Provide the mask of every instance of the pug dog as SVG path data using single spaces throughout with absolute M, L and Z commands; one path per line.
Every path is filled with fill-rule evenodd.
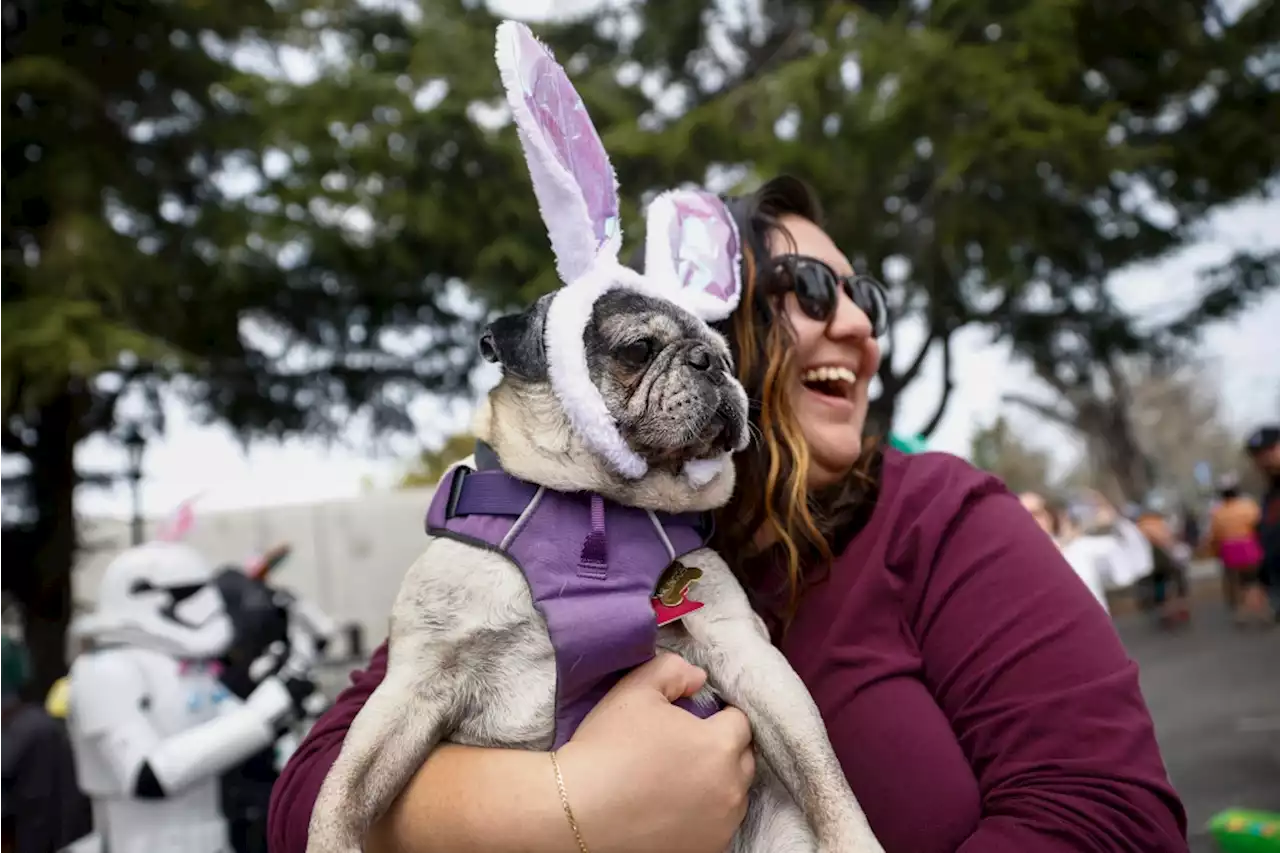
M 319 792 L 310 829 L 308 853 L 355 853 L 367 832 L 439 742 L 547 750 L 555 727 L 556 670 L 552 642 L 519 568 L 500 554 L 451 539 L 432 538 L 406 575 L 391 615 L 388 671 L 348 731 L 341 753 Z M 556 491 L 597 493 L 624 505 L 667 512 L 706 511 L 726 503 L 734 488 L 732 464 L 706 486 L 694 487 L 679 473 L 687 460 L 725 457 L 748 442 L 747 397 L 732 372 L 726 341 L 704 323 L 668 301 L 615 289 L 597 300 L 583 339 L 591 378 L 633 449 L 650 464 L 648 474 L 634 482 L 611 471 L 577 436 L 550 385 L 544 335 L 547 297 L 525 313 L 493 322 L 481 343 L 484 356 L 502 365 L 503 375 L 476 421 L 477 437 L 491 447 L 507 474 Z M 749 717 L 758 755 L 758 777 L 732 851 L 875 853 L 880 849 L 829 745 L 821 716 L 798 677 L 775 646 L 726 563 L 705 547 L 681 558 L 683 566 L 702 572 L 695 589 L 704 607 L 658 630 L 658 645 L 707 670 L 709 689 Z

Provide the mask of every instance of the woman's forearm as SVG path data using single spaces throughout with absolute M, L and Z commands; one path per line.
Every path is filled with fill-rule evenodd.
M 499 749 L 483 749 L 445 744 L 437 748 L 387 812 L 371 829 L 365 844 L 366 853 L 490 853 L 572 853 L 578 849 L 560 802 L 553 769 L 546 753 Z

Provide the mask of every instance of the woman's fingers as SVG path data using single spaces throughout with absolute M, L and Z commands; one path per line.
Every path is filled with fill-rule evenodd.
M 691 696 L 699 691 L 706 682 L 706 672 L 692 665 L 677 655 L 661 650 L 655 658 L 638 667 L 626 675 L 619 683 L 618 687 L 629 689 L 636 687 L 645 687 L 656 690 L 664 696 L 668 702 Z

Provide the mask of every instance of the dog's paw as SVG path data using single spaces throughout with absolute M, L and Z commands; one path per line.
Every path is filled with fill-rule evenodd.
M 308 839 L 306 853 L 362 853 L 362 844 L 357 841 L 327 837 L 322 833 L 318 834 L 312 833 Z
M 345 812 L 326 808 L 318 801 L 315 808 L 308 835 L 306 853 L 362 853 L 362 845 L 360 837 L 344 820 Z
M 845 827 L 832 838 L 819 839 L 817 846 L 818 853 L 884 853 L 884 849 L 875 837 L 865 819 L 858 825 Z

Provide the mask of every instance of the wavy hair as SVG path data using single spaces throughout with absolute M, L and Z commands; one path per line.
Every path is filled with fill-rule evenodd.
M 794 244 L 781 219 L 791 214 L 822 225 L 821 207 L 813 191 L 800 180 L 785 176 L 772 179 L 753 194 L 724 199 L 739 227 L 743 243 L 743 296 L 737 312 L 717 328 L 728 338 L 739 376 L 751 402 L 750 422 L 755 441 L 736 458 L 738 483 L 760 484 L 762 488 L 737 488 L 730 503 L 716 514 L 716 532 L 712 544 L 755 595 L 758 606 L 780 620 L 784 628 L 792 620 L 805 587 L 825 574 L 833 559 L 866 520 L 874 501 L 880 454 L 876 440 L 865 440 L 859 463 L 842 482 L 816 493 L 809 488 L 810 453 L 791 400 L 795 367 L 795 333 L 785 313 L 778 310 L 779 292 L 773 286 L 770 243 L 779 238 Z M 785 571 L 785 595 L 759 590 L 765 572 Z M 756 544 L 759 531 L 769 530 L 773 542 L 763 549 Z

